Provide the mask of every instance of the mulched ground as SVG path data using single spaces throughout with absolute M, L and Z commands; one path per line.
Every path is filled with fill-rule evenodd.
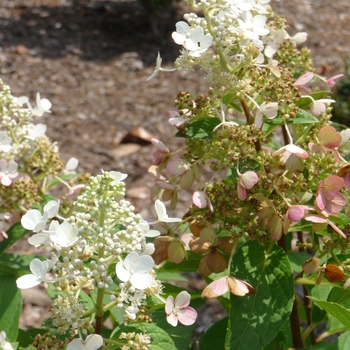
M 155 23 L 138 1 L 40 0 L 2 0 L 0 10 L 0 78 L 11 87 L 15 96 L 27 95 L 34 101 L 37 91 L 53 103 L 52 114 L 44 116 L 40 121 L 48 125 L 47 134 L 58 143 L 62 156 L 66 160 L 73 156 L 80 160 L 79 170 L 96 174 L 102 169 L 122 171 L 129 174 L 127 196 L 146 219 L 155 215 L 150 205 L 149 193 L 152 186 L 152 177 L 147 174 L 152 146 L 147 142 L 142 142 L 129 133 L 140 126 L 172 147 L 179 145 L 182 141 L 173 139 L 174 131 L 167 123 L 168 118 L 167 111 L 173 108 L 173 100 L 179 91 L 190 91 L 197 94 L 206 92 L 207 86 L 199 72 L 177 72 L 160 74 L 150 82 L 144 81 L 153 71 L 157 51 L 161 52 L 164 66 L 170 68 L 178 53 L 179 47 L 171 41 L 171 34 L 177 21 L 182 19 L 185 6 L 180 2 Z M 350 53 L 350 4 L 348 0 L 319 1 L 305 0 L 273 0 L 272 5 L 276 13 L 284 15 L 290 24 L 289 32 L 293 36 L 298 30 L 310 33 L 307 45 L 311 50 L 318 73 L 329 76 L 343 72 L 343 61 Z M 28 291 L 24 294 L 25 300 L 22 327 L 38 326 L 49 303 L 40 289 L 34 292 Z M 204 329 L 219 312 L 215 307 L 210 307 L 208 312 L 203 314 L 200 326 Z M 187 196 L 181 203 L 189 201 Z

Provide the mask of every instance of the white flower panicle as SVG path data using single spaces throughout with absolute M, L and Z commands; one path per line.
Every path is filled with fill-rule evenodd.
M 153 272 L 154 260 L 145 252 L 154 252 L 153 244 L 146 243 L 146 237 L 156 237 L 160 232 L 151 229 L 149 224 L 138 215 L 134 213 L 134 207 L 127 201 L 123 197 L 125 193 L 125 186 L 122 181 L 126 178 L 126 174 L 102 171 L 102 174 L 91 178 L 89 183 L 74 204 L 75 213 L 68 218 L 61 217 L 59 213 L 59 202 L 53 201 L 48 202 L 44 207 L 43 213 L 36 209 L 29 210 L 22 218 L 21 223 L 27 229 L 36 233 L 29 238 L 29 243 L 39 247 L 46 245 L 52 248 L 51 260 L 42 262 L 38 259 L 34 259 L 30 266 L 32 273 L 21 277 L 17 280 L 18 287 L 23 289 L 30 288 L 43 282 L 52 282 L 57 290 L 65 290 L 66 296 L 60 296 L 53 300 L 51 311 L 52 322 L 62 334 L 68 331 L 73 335 L 77 334 L 79 329 L 88 329 L 91 324 L 84 316 L 84 307 L 76 296 L 82 289 L 91 291 L 95 286 L 102 290 L 109 289 L 113 282 L 121 281 L 118 288 L 109 293 L 112 300 L 116 300 L 117 306 L 124 309 L 127 317 L 134 320 L 146 296 L 159 291 L 159 285 Z M 75 340 L 73 345 L 80 346 L 79 340 Z M 109 267 L 117 262 L 114 271 Z M 52 273 L 50 277 L 45 277 L 48 272 Z M 161 214 L 163 218 L 167 217 L 165 212 Z

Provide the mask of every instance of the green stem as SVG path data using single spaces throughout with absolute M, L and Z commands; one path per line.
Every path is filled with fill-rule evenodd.
M 104 290 L 105 289 L 102 289 L 98 288 L 98 292 L 97 297 L 95 308 L 96 308 L 96 312 L 95 323 L 96 321 L 95 328 L 95 334 L 102 334 L 102 328 L 103 316 L 105 311 L 103 306 Z
M 97 298 L 95 306 L 96 307 L 95 328 L 95 333 L 101 335 L 102 331 L 103 316 L 105 311 L 104 308 L 103 302 L 104 296 L 104 288 L 98 288 Z M 102 227 L 104 226 L 105 216 L 106 214 L 105 207 L 107 196 L 107 192 L 105 191 L 103 195 L 102 203 L 99 207 L 99 219 L 98 224 L 101 228 Z M 103 258 L 104 254 L 104 249 L 103 247 L 99 249 L 98 254 L 98 259 Z

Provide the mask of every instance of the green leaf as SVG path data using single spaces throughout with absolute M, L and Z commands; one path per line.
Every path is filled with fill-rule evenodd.
M 302 109 L 298 109 L 300 110 L 296 113 L 296 118 L 290 118 L 286 120 L 283 118 L 279 114 L 276 118 L 272 119 L 264 119 L 264 123 L 268 124 L 269 125 L 283 125 L 285 120 L 287 124 L 295 124 L 293 125 L 299 124 L 303 124 L 318 123 L 319 121 L 317 118 L 310 113 Z
M 232 100 L 237 96 L 237 93 L 232 91 L 228 91 L 225 93 L 224 94 L 222 98 L 222 102 L 226 105 L 229 105 Z
M 227 330 L 228 322 L 228 317 L 225 318 L 217 322 L 206 331 L 199 339 L 199 350 L 210 350 L 214 349 L 217 350 L 221 350 L 225 348 L 225 338 Z
M 177 264 L 170 261 L 166 261 L 163 266 L 156 271 L 159 272 L 176 272 L 176 273 L 180 271 L 183 273 L 188 272 L 197 272 L 199 263 L 202 258 L 202 256 L 198 254 L 196 254 L 192 252 L 187 252 L 188 259 L 184 259 L 181 263 Z
M 333 288 L 332 286 L 314 286 L 311 290 L 311 296 L 317 299 L 322 300 L 327 300 L 328 296 Z M 326 311 L 315 304 L 312 304 L 311 317 L 312 322 L 316 324 L 322 321 L 326 316 Z
M 192 333 L 196 325 L 185 326 L 180 323 L 175 327 L 171 326 L 166 320 L 166 317 L 164 309 L 164 303 L 162 309 L 149 313 L 152 317 L 153 323 L 155 324 L 167 333 L 171 337 L 174 342 L 176 349 L 189 349 L 190 347 L 192 337 Z M 191 305 L 193 304 L 191 301 Z
M 18 331 L 18 336 L 17 341 L 19 342 L 19 346 L 22 347 L 27 347 L 31 345 L 33 343 L 34 339 L 27 331 L 20 329 Z
M 309 259 L 309 257 L 308 253 L 304 252 L 299 252 L 289 251 L 288 253 L 288 257 L 290 261 L 293 271 L 298 273 L 302 271 L 302 264 Z
M 346 328 L 350 329 L 350 310 L 347 309 L 339 304 L 332 302 L 321 300 L 311 297 L 309 297 L 313 302 L 333 316 L 339 320 Z
M 64 181 L 75 178 L 80 177 L 81 175 L 80 173 L 77 173 L 73 174 L 64 174 L 57 177 L 59 178 L 53 178 L 47 185 L 46 189 L 48 189 L 62 182 L 58 179 L 62 179 L 60 180 Z
M 326 349 L 329 350 L 341 350 L 350 349 L 350 331 L 347 331 L 337 338 L 335 342 L 330 346 Z
M 20 290 L 16 286 L 16 276 L 1 276 L 0 291 L 0 330 L 6 332 L 7 339 L 11 342 L 15 342 L 17 340 L 19 321 L 22 309 L 22 299 Z
M 188 279 L 184 277 L 179 273 L 171 272 L 157 272 L 157 278 L 162 281 L 170 281 L 187 282 L 188 280 Z
M 186 130 L 180 130 L 176 133 L 175 137 L 180 137 L 196 139 L 208 139 L 212 138 L 212 132 L 215 127 L 221 123 L 220 119 L 216 117 L 209 117 L 211 118 L 207 118 L 196 121 L 191 124 L 187 126 Z
M 17 254 L 9 253 L 4 253 L 0 255 L 0 275 L 13 275 L 17 277 L 30 272 L 29 266 L 31 261 L 37 256 L 33 255 Z
M 23 227 L 20 222 L 18 222 L 13 225 L 7 230 L 8 239 L 3 240 L 0 244 L 0 254 L 4 252 L 4 251 L 29 232 L 29 231 L 24 228 Z
M 350 290 L 344 290 L 341 288 L 333 288 L 328 297 L 328 301 L 330 302 L 334 302 L 341 305 L 347 309 L 350 309 Z M 344 328 L 343 324 L 336 318 L 331 315 L 329 315 L 328 330 L 328 332 L 333 332 L 338 330 Z
M 231 270 L 232 275 L 248 282 L 255 288 L 257 294 L 241 297 L 231 295 L 231 308 L 230 312 L 231 328 L 232 333 L 230 343 L 230 348 L 244 350 L 259 349 L 268 345 L 277 335 L 287 320 L 292 309 L 294 298 L 294 285 L 292 268 L 284 251 L 276 244 L 272 242 L 264 246 L 255 241 L 249 241 L 240 248 L 233 257 L 232 261 Z
M 262 127 L 262 131 L 266 132 L 265 133 L 265 137 L 269 135 L 271 133 L 276 129 L 278 125 L 271 125 L 264 123 Z
M 330 95 L 330 91 L 316 91 L 318 92 L 311 93 L 310 96 L 315 100 L 321 99 L 322 98 L 326 95 Z M 304 107 L 310 104 L 312 101 L 310 98 L 306 97 L 301 97 L 296 103 L 297 106 L 301 108 L 302 107 Z
M 341 288 L 333 288 L 331 292 L 329 293 L 328 300 L 330 302 L 334 302 L 339 304 L 347 308 L 350 308 L 350 291 L 349 289 L 345 290 Z
M 116 340 L 120 340 L 119 337 L 122 332 L 130 333 L 133 332 L 146 334 L 151 337 L 151 344 L 150 350 L 180 350 L 176 348 L 176 347 L 174 342 L 167 332 L 160 328 L 156 324 L 151 323 L 142 322 L 144 323 L 134 323 L 130 325 L 117 327 L 112 333 L 111 338 Z

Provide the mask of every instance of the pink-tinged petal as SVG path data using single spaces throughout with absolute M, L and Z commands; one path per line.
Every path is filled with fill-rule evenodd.
M 160 141 L 154 138 L 152 138 L 151 141 L 152 143 L 158 150 L 169 153 L 170 152 L 168 148 Z
M 12 182 L 12 181 L 9 176 L 5 175 L 1 177 L 1 181 L 2 185 L 6 186 L 10 186 Z
M 285 146 L 285 149 L 289 152 L 296 155 L 299 158 L 305 159 L 308 158 L 309 154 L 303 149 L 293 144 L 289 144 Z
M 322 210 L 326 207 L 327 201 L 325 197 L 323 192 L 320 192 L 320 193 L 316 195 L 315 204 L 318 210 Z
M 176 186 L 172 184 L 170 184 L 164 181 L 160 180 L 156 180 L 155 183 L 159 188 L 170 190 L 174 191 L 176 188 Z
M 340 212 L 346 204 L 347 203 L 346 199 L 342 194 L 338 193 L 337 193 L 333 200 L 331 202 L 327 203 L 327 208 L 329 208 L 331 214 L 335 214 Z
M 346 238 L 346 237 L 345 233 L 336 226 L 333 222 L 329 220 L 328 222 L 331 227 L 339 234 L 344 238 Z
M 273 119 L 277 116 L 278 112 L 278 103 L 276 102 L 271 102 L 266 104 L 265 101 L 259 108 L 261 112 L 265 117 L 269 119 Z
M 174 118 L 169 118 L 169 120 L 168 121 L 170 125 L 176 126 L 178 127 L 184 124 L 187 121 L 182 117 L 172 117 Z
M 258 110 L 256 114 L 255 120 L 254 122 L 257 128 L 261 128 L 261 127 L 263 124 L 263 114 Z
M 319 134 L 320 143 L 321 145 L 326 147 L 333 148 L 338 147 L 342 140 L 341 134 L 337 132 L 335 128 L 329 125 L 326 125 L 320 129 Z
M 152 153 L 151 158 L 151 163 L 154 165 L 158 165 L 162 163 L 166 160 L 166 157 L 164 157 L 164 152 L 159 150 L 156 150 L 156 151 Z
M 344 177 L 344 182 L 347 189 L 350 190 L 350 171 L 347 171 L 345 176 Z
M 210 211 L 211 212 L 215 211 L 214 210 L 213 206 L 209 198 L 207 196 L 207 201 L 208 207 Z
M 316 101 L 311 104 L 310 112 L 315 116 L 318 116 L 325 112 L 326 110 L 326 106 L 323 102 L 317 101 Z
M 168 323 L 173 326 L 176 327 L 178 323 L 178 317 L 173 313 L 171 313 L 166 316 L 166 318 Z
M 277 215 L 273 215 L 271 219 L 269 219 L 267 226 L 270 236 L 271 240 L 275 240 L 277 241 L 281 238 L 283 231 L 283 223 L 282 219 L 278 216 Z
M 202 298 L 206 297 L 207 298 L 212 298 L 217 297 L 224 294 L 228 291 L 227 276 L 220 278 L 219 279 L 212 282 L 204 289 L 201 295 Z
M 188 169 L 189 171 L 189 164 L 183 160 L 177 157 L 173 157 L 168 163 L 166 167 L 167 171 L 169 171 L 170 174 L 175 175 L 180 175 L 184 174 Z
M 310 214 L 305 216 L 305 220 L 315 223 L 325 223 L 329 221 L 325 218 L 314 214 Z
M 300 220 L 304 217 L 305 213 L 305 210 L 300 206 L 292 206 L 288 209 L 287 214 L 288 212 L 288 217 L 292 222 L 296 222 Z
M 341 177 L 334 175 L 330 175 L 332 176 L 329 176 L 323 180 L 323 186 L 329 190 L 337 191 L 341 190 L 344 186 L 344 181 Z
M 312 274 L 317 273 L 320 269 L 320 259 L 318 258 L 311 258 L 304 262 L 302 266 L 302 270 L 307 273 Z
M 175 299 L 175 306 L 181 308 L 185 308 L 189 305 L 191 297 L 189 293 L 185 291 L 183 291 L 179 293 Z
M 246 172 L 240 176 L 240 180 L 243 185 L 246 189 L 251 189 L 259 180 L 259 179 L 258 175 L 254 172 L 253 171 L 250 171 Z
M 187 309 L 181 310 L 179 310 L 178 314 L 178 318 L 179 322 L 186 326 L 191 325 L 195 323 L 197 317 L 197 313 L 195 309 L 189 306 L 185 308 Z
M 174 297 L 171 295 L 167 297 L 165 308 L 166 314 L 171 314 L 174 309 Z
M 238 198 L 241 200 L 245 200 L 247 196 L 247 192 L 245 188 L 240 184 L 240 182 L 237 183 L 237 188 Z
M 336 75 L 328 79 L 327 80 L 327 84 L 331 87 L 332 87 L 336 84 L 336 80 L 344 76 L 344 74 L 339 74 L 337 75 Z
M 296 86 L 301 86 L 306 84 L 310 81 L 311 81 L 314 76 L 314 73 L 310 72 L 308 72 L 302 75 L 297 79 L 296 80 L 294 84 Z
M 187 190 L 193 185 L 194 181 L 195 178 L 194 173 L 192 169 L 190 169 L 184 173 L 181 178 L 179 184 L 182 189 Z
M 228 286 L 231 293 L 238 296 L 244 296 L 250 292 L 250 291 L 246 283 L 239 279 L 229 276 L 227 279 Z
M 289 220 L 288 216 L 284 216 L 283 225 L 283 233 L 286 234 L 287 234 L 292 223 L 290 219 Z
M 302 172 L 305 167 L 305 166 L 301 159 L 297 155 L 293 154 L 288 153 L 290 152 L 285 152 L 286 156 L 287 154 L 291 154 L 287 158 L 285 161 L 285 167 L 288 171 L 293 173 L 294 172 L 298 171 Z M 282 157 L 282 162 L 284 159 L 284 157 Z
M 197 191 L 193 193 L 193 195 L 192 200 L 195 205 L 201 209 L 206 207 L 207 205 L 207 195 L 202 191 Z

